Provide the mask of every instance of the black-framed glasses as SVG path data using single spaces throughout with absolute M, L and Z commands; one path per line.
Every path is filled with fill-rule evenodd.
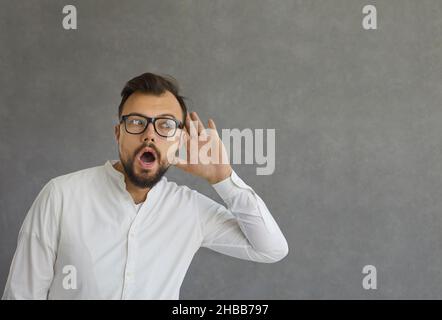
M 120 122 L 124 122 L 125 129 L 127 133 L 134 134 L 142 134 L 146 129 L 151 122 L 152 122 L 156 133 L 163 137 L 172 137 L 175 135 L 178 128 L 182 129 L 184 126 L 182 122 L 176 119 L 168 117 L 163 116 L 157 117 L 148 117 L 144 115 L 136 113 L 132 113 L 127 115 L 122 116 Z

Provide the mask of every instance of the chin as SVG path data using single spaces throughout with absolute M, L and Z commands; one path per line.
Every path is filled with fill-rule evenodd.
M 139 168 L 138 172 L 139 172 L 138 176 L 141 178 L 146 177 L 146 175 L 153 176 L 157 174 L 158 170 L 158 168 L 148 169 Z

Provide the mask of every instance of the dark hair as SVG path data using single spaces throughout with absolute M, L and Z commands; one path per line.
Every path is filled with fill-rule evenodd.
M 122 99 L 118 109 L 118 117 L 120 120 L 122 113 L 124 104 L 131 94 L 135 92 L 141 92 L 150 94 L 158 96 L 168 91 L 172 93 L 178 101 L 182 109 L 183 113 L 183 122 L 184 124 L 187 112 L 187 108 L 184 100 L 185 98 L 179 94 L 179 88 L 178 83 L 176 79 L 169 75 L 159 75 L 151 73 L 144 73 L 128 81 L 121 92 Z

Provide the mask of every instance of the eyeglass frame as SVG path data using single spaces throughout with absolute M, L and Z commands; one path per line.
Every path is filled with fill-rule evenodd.
M 131 114 L 122 115 L 120 119 L 120 125 L 123 121 L 124 123 L 124 127 L 126 132 L 130 134 L 138 135 L 144 133 L 148 127 L 151 122 L 153 126 L 156 133 L 160 136 L 164 138 L 169 138 L 175 136 L 177 129 L 183 129 L 184 127 L 184 123 L 174 118 L 164 116 L 154 117 L 148 117 L 142 114 L 136 113 L 129 113 Z M 147 123 L 145 127 L 141 132 L 137 133 L 133 133 L 128 131 L 126 123 L 126 119 L 130 116 L 138 116 L 143 118 L 147 120 Z M 158 119 L 166 119 L 174 121 L 177 125 L 176 129 L 175 127 L 175 132 L 170 136 L 165 136 L 159 133 L 157 130 L 155 123 Z

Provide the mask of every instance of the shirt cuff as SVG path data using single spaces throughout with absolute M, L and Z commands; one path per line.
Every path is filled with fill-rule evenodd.
M 233 169 L 231 175 L 227 178 L 219 182 L 212 185 L 213 187 L 223 200 L 224 199 L 228 199 L 233 196 L 238 189 L 249 190 L 253 192 L 253 189 L 249 186 L 238 176 L 234 170 Z

